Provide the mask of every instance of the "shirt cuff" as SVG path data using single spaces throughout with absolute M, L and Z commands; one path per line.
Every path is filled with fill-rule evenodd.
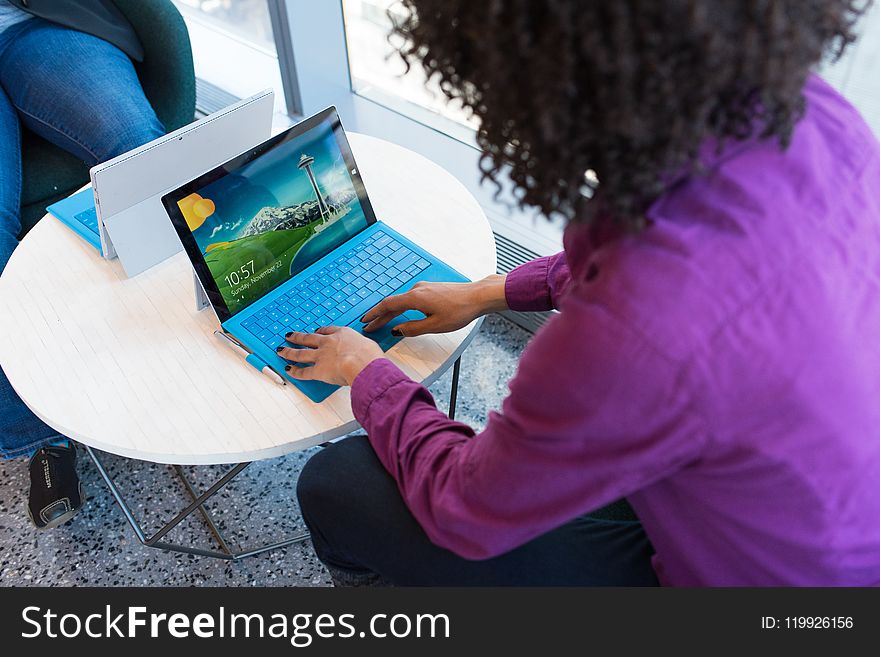
M 412 380 L 387 358 L 380 358 L 371 362 L 356 376 L 351 386 L 351 403 L 354 416 L 364 429 L 369 432 L 369 420 L 373 405 L 391 387 L 402 382 L 410 381 Z
M 548 310 L 552 308 L 552 302 L 548 282 L 548 270 L 549 264 L 547 258 L 542 258 L 518 266 L 507 274 L 505 282 L 505 299 L 510 310 L 528 312 Z

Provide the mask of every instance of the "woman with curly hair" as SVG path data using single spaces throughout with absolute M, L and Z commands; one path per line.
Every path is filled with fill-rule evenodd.
M 428 391 L 398 370 L 371 341 L 346 328 L 290 337 L 313 350 L 299 376 L 352 385 L 352 409 L 369 436 L 344 440 L 316 454 L 301 474 L 297 493 L 317 552 L 338 583 L 448 584 L 878 585 L 880 577 L 880 145 L 855 109 L 810 70 L 826 55 L 843 52 L 864 7 L 847 0 L 723 0 L 533 1 L 404 0 L 405 17 L 395 24 L 403 58 L 438 79 L 441 90 L 476 116 L 483 174 L 500 185 L 508 179 L 520 204 L 568 219 L 563 252 L 471 284 L 425 284 L 382 302 L 364 317 L 374 329 L 406 309 L 420 309 L 428 318 L 399 326 L 405 336 L 454 330 L 487 312 L 559 310 L 524 351 L 508 397 L 480 434 L 438 412 Z M 595 511 L 623 497 L 632 505 L 632 520 Z

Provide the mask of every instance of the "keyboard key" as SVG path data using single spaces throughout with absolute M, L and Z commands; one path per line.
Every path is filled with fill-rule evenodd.
M 343 294 L 348 295 L 350 295 L 355 293 L 355 288 L 351 285 L 346 285 L 340 290 Z
M 426 259 L 422 258 L 415 263 L 419 270 L 423 270 L 427 268 L 430 264 L 429 261 L 425 260 Z
M 97 233 L 97 222 L 96 209 L 92 207 L 75 215 L 75 219 L 94 232 Z
M 351 274 L 356 277 L 360 277 L 361 276 L 365 273 L 366 269 L 360 266 L 356 266 L 351 270 Z
M 341 302 L 336 306 L 336 310 L 340 313 L 344 313 L 351 309 L 351 307 L 348 303 L 342 302 Z
M 407 274 L 402 274 L 394 279 L 397 284 L 397 288 L 402 286 L 409 282 L 412 278 L 412 276 Z
M 356 305 L 361 301 L 361 297 L 356 293 L 351 294 L 345 301 L 347 303 L 352 307 Z
M 308 313 L 303 315 L 300 319 L 300 321 L 306 324 L 310 324 L 312 322 L 316 319 L 315 315 L 311 313 Z
M 273 350 L 285 343 L 286 341 L 283 335 L 276 335 L 264 342 L 268 347 Z
M 369 309 L 373 307 L 381 301 L 384 297 L 383 295 L 377 292 L 372 292 L 369 296 L 365 298 L 362 302 L 365 308 Z
M 286 314 L 277 309 L 274 309 L 269 312 L 269 317 L 270 317 L 275 320 L 280 319 L 280 317 Z
M 370 292 L 367 288 L 362 288 L 357 290 L 357 295 L 362 298 L 366 298 L 370 296 Z
M 325 308 L 329 309 L 335 307 L 336 303 L 336 301 L 331 298 L 330 299 L 326 299 L 322 304 Z
M 289 314 L 291 312 L 292 308 L 291 304 L 285 303 L 280 303 L 278 309 L 285 314 Z
M 255 324 L 257 319 L 253 316 L 252 316 L 245 319 L 241 322 L 241 324 L 244 328 L 248 328 Z
M 332 309 L 327 311 L 326 316 L 329 321 L 335 320 L 337 318 L 344 312 L 341 308 L 336 309 Z
M 377 291 L 384 297 L 389 295 L 394 291 L 393 288 L 392 288 L 387 285 L 381 285 L 383 286 L 379 287 Z
M 338 279 L 333 281 L 331 285 L 332 288 L 336 290 L 341 290 L 344 286 L 345 288 L 345 281 L 343 281 Z
M 302 321 L 297 321 L 292 324 L 290 328 L 292 332 L 302 332 L 305 327 L 305 323 Z
M 372 280 L 367 283 L 367 289 L 371 291 L 377 291 L 381 286 L 381 284 L 377 281 L 376 280 Z
M 268 328 L 273 322 L 273 317 L 265 316 L 258 319 L 257 322 L 258 325 L 263 328 Z
M 389 277 L 394 278 L 401 274 L 401 270 L 400 270 L 395 267 L 390 267 L 390 268 L 386 270 L 386 273 Z
M 334 294 L 332 298 L 335 302 L 340 303 L 346 300 L 346 295 L 341 291 L 340 291 L 335 294 Z
M 257 337 L 261 342 L 265 342 L 273 336 L 273 333 L 267 329 L 263 329 L 257 336 Z
M 394 262 L 398 262 L 411 253 L 409 249 L 401 245 L 396 251 L 394 251 L 390 257 L 390 260 Z
M 277 334 L 279 332 L 283 329 L 283 325 L 279 322 L 276 322 L 267 328 L 272 332 Z
M 283 326 L 288 327 L 295 321 L 294 317 L 290 315 L 285 315 L 285 316 L 281 318 L 280 322 Z
M 315 302 L 314 304 L 311 300 L 307 300 L 300 304 L 300 308 L 305 311 L 310 311 L 314 309 L 315 307 Z
M 384 285 L 388 283 L 394 277 L 392 277 L 386 273 L 382 273 L 377 276 L 376 281 L 381 284 Z
M 400 269 L 404 270 L 413 265 L 420 259 L 418 255 L 411 253 L 397 263 L 396 266 Z

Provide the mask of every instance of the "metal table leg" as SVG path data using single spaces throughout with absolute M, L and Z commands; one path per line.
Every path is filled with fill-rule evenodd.
M 180 466 L 173 467 L 193 501 L 151 536 L 147 536 L 98 455 L 91 447 L 85 446 L 87 452 L 116 501 L 141 544 L 150 547 L 182 553 L 235 561 L 303 541 L 309 538 L 309 531 L 303 531 L 281 541 L 236 551 L 232 549 L 211 515 L 209 510 L 204 506 L 207 501 L 247 467 L 250 463 L 241 463 L 234 466 L 202 494 L 198 494 Z M 178 545 L 160 540 L 197 509 L 199 511 L 220 547 L 218 551 L 188 546 Z
M 98 454 L 90 446 L 84 446 L 87 452 L 134 532 L 139 542 L 145 546 L 169 551 L 234 561 L 300 542 L 309 538 L 309 533 L 305 530 L 281 541 L 236 551 L 231 547 L 205 504 L 212 497 L 231 481 L 251 463 L 246 462 L 235 465 L 203 493 L 199 494 L 186 475 L 182 467 L 178 465 L 172 466 L 192 501 L 174 517 L 153 534 L 148 536 L 134 515 Z M 219 546 L 219 550 L 212 550 L 170 543 L 161 540 L 171 531 L 197 509 Z M 448 415 L 451 420 L 455 418 L 461 363 L 461 356 L 454 363 L 453 368 Z
M 450 419 L 454 419 L 455 416 L 460 371 L 461 361 L 461 355 L 455 362 L 454 361 L 450 395 L 449 410 L 448 415 Z

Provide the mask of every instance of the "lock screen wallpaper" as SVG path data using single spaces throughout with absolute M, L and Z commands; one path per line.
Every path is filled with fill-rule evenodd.
M 279 285 L 365 228 L 367 221 L 346 163 L 336 141 L 331 123 L 326 121 L 298 137 L 285 141 L 243 166 L 180 200 L 178 205 L 230 312 L 234 314 Z

